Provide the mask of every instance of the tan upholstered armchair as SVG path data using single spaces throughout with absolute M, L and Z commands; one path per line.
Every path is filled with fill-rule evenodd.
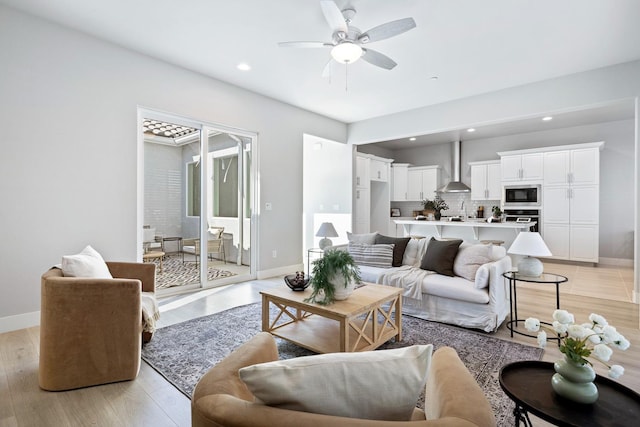
M 210 236 L 207 241 L 207 253 L 204 255 L 209 257 L 213 254 L 219 254 L 226 265 L 226 258 L 223 235 L 224 227 L 209 227 L 208 232 Z M 182 261 L 185 262 L 184 256 L 185 252 L 194 255 L 196 264 L 198 266 L 198 261 L 201 255 L 201 250 L 200 239 L 183 239 L 182 254 L 183 254 Z
M 433 355 L 426 387 L 426 410 L 415 409 L 411 421 L 378 421 L 322 415 L 276 408 L 254 403 L 254 397 L 243 382 L 239 379 L 238 370 L 245 366 L 277 360 L 278 354 L 275 341 L 270 334 L 262 332 L 240 347 L 204 375 L 195 387 L 192 398 L 192 425 L 197 427 L 212 426 L 232 426 L 236 427 L 261 426 L 299 427 L 318 426 L 335 427 L 364 426 L 480 426 L 493 427 L 496 423 L 491 407 L 478 385 L 460 359 L 454 349 L 447 347 L 438 349 Z
M 119 381 L 134 379 L 139 371 L 143 329 L 141 299 L 142 292 L 153 295 L 155 291 L 155 264 L 149 263 L 106 262 L 114 279 L 102 279 L 75 277 L 63 277 L 62 270 L 54 267 L 41 276 L 41 312 L 39 382 L 41 388 L 54 391 L 71 389 Z M 144 339 L 149 340 L 152 333 L 145 333 Z

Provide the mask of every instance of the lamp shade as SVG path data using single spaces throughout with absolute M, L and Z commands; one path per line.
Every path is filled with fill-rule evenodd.
M 551 256 L 552 254 L 546 245 L 541 236 L 538 232 L 520 232 L 509 248 L 508 253 L 511 254 L 533 256 Z
M 322 223 L 316 234 L 317 237 L 338 237 L 338 234 L 335 229 L 332 223 L 328 222 L 323 222 L 325 223 Z

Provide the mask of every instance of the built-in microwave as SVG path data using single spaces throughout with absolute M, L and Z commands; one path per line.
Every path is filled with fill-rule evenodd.
M 515 206 L 540 206 L 541 202 L 541 185 L 531 184 L 524 185 L 514 185 L 504 186 L 504 207 Z

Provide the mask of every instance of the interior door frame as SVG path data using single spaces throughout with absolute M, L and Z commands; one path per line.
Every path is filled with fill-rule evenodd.
M 247 202 L 250 208 L 250 261 L 248 277 L 244 276 L 220 279 L 209 285 L 207 278 L 208 271 L 207 263 L 200 263 L 200 289 L 236 283 L 236 279 L 247 280 L 256 279 L 258 263 L 257 256 L 259 252 L 257 239 L 259 228 L 258 214 L 259 200 L 259 182 L 258 178 L 259 162 L 257 133 L 203 120 L 196 119 L 141 106 L 137 106 L 137 171 L 136 175 L 137 213 L 136 217 L 137 237 L 136 257 L 138 262 L 142 262 L 143 248 L 143 237 L 142 233 L 144 218 L 144 137 L 142 130 L 144 118 L 148 118 L 180 124 L 200 130 L 200 155 L 202 159 L 206 159 L 208 154 L 208 135 L 210 130 L 234 134 L 251 140 L 251 161 L 250 180 L 249 184 L 251 197 Z M 207 200 L 206 196 L 209 186 L 207 178 L 209 172 L 207 162 L 202 160 L 201 164 L 200 231 L 200 242 L 206 241 L 208 232 L 207 219 Z M 244 185 L 239 185 L 239 199 L 244 200 Z M 242 240 L 239 240 L 239 251 L 242 251 Z M 242 236 L 244 226 L 240 224 L 239 228 Z M 240 215 L 244 219 L 244 210 Z

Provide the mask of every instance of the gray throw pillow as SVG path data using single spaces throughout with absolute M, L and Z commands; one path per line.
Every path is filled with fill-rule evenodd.
M 378 244 L 370 245 L 362 243 L 348 243 L 348 251 L 356 264 L 384 268 L 388 268 L 392 266 L 393 254 L 393 249 L 394 245 L 390 244 Z
M 455 258 L 462 240 L 453 240 L 439 241 L 432 237 L 428 244 L 426 252 L 422 259 L 420 268 L 425 270 L 434 271 L 439 274 L 454 277 L 453 266 Z
M 375 239 L 378 234 L 377 232 L 372 233 L 360 234 L 354 234 L 347 231 L 347 235 L 349 243 L 358 243 L 371 244 L 369 245 L 375 244 Z
M 407 246 L 411 238 L 410 237 L 402 238 L 396 238 L 379 234 L 375 237 L 375 244 L 394 244 L 393 256 L 393 260 L 392 265 L 395 267 L 401 266 L 403 261 L 404 254 Z

